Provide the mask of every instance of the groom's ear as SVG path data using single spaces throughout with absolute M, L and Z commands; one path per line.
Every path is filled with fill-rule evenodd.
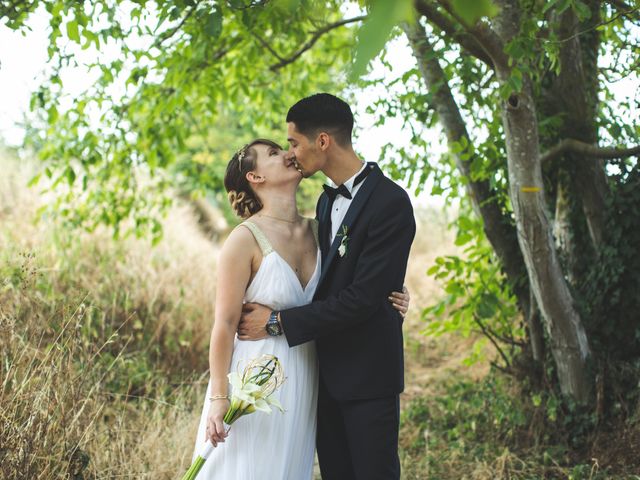
M 332 140 L 330 136 L 325 132 L 320 132 L 316 140 L 316 142 L 321 151 L 325 151 L 328 149 L 331 144 Z

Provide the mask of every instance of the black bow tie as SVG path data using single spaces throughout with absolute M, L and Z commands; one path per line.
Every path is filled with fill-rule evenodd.
M 343 184 L 335 188 L 325 184 L 324 183 L 323 188 L 332 203 L 338 195 L 342 195 L 346 198 L 351 199 L 352 195 L 344 184 Z
M 324 184 L 323 188 L 329 198 L 330 202 L 333 202 L 337 196 L 337 195 L 341 195 L 350 200 L 352 196 L 348 188 L 343 184 L 342 184 L 337 187 L 332 187 L 328 185 Z M 362 182 L 372 169 L 367 165 L 363 171 L 355 178 L 353 183 L 352 188 Z

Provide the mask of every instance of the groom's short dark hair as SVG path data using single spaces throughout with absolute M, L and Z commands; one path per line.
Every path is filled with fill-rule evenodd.
M 335 137 L 336 141 L 342 146 L 351 145 L 351 138 L 354 120 L 352 112 L 348 104 L 334 95 L 326 93 L 318 93 L 302 99 L 292 106 L 287 113 L 286 121 L 294 123 L 297 130 L 311 140 L 323 130 Z

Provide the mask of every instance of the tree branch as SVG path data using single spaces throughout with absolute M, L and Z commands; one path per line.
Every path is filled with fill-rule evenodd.
M 629 4 L 622 0 L 610 0 L 606 3 L 608 3 L 612 6 L 617 9 L 620 14 L 626 17 L 631 20 L 637 20 L 638 16 L 631 15 L 638 11 L 639 8 L 630 6 Z
M 620 158 L 624 158 L 636 155 L 640 155 L 640 146 L 622 149 L 612 148 L 605 148 L 596 146 L 574 139 L 564 139 L 541 156 L 539 161 L 542 163 L 553 160 L 568 152 L 578 153 L 589 157 L 605 159 Z
M 273 49 L 269 43 L 257 34 L 255 32 L 251 31 L 251 35 L 259 41 L 264 48 L 265 48 L 275 57 L 282 63 L 282 62 L 286 62 L 286 59 L 279 54 L 275 49 Z
M 236 46 L 240 43 L 240 38 L 237 37 L 230 41 L 232 42 L 229 45 L 221 47 L 220 49 L 216 51 L 211 53 L 208 58 L 204 58 L 201 62 L 193 65 L 193 67 L 187 67 L 190 69 L 194 69 L 198 76 L 202 70 L 220 60 Z
M 329 24 L 315 31 L 310 39 L 299 49 L 288 57 L 275 56 L 280 57 L 283 59 L 270 67 L 270 71 L 276 71 L 297 60 L 301 55 L 312 47 L 318 41 L 321 36 L 330 31 L 350 23 L 361 21 L 368 17 L 365 16 L 360 16 L 346 19 L 333 23 Z M 270 51 L 275 52 L 270 49 Z
M 608 0 L 607 3 L 608 3 L 616 8 L 616 9 L 621 10 L 630 10 L 632 7 L 622 0 Z
M 469 32 L 492 60 L 495 67 L 506 71 L 508 68 L 508 57 L 504 51 L 504 44 L 502 40 L 494 30 L 484 21 L 479 21 L 474 25 L 467 24 L 455 11 L 448 0 L 437 0 L 438 3 L 457 21 Z
M 152 46 L 157 48 L 165 41 L 170 38 L 178 32 L 189 18 L 194 12 L 196 8 L 192 8 L 188 10 L 188 11 L 179 23 L 179 24 L 172 28 L 168 29 L 158 36 L 158 37 Z
M 504 361 L 508 369 L 511 365 L 508 358 L 497 342 L 494 338 L 489 332 L 486 327 L 481 321 L 478 316 L 474 312 L 473 316 L 474 320 L 480 328 L 482 332 L 490 341 L 496 349 Z
M 425 0 L 417 0 L 415 6 L 418 12 L 426 17 L 427 21 L 442 31 L 447 35 L 459 43 L 461 47 L 486 64 L 491 68 L 494 68 L 493 61 L 479 42 L 465 30 L 460 28 L 446 16 L 439 12 L 435 5 Z
M 615 22 L 619 17 L 625 16 L 632 20 L 637 20 L 637 18 L 633 18 L 628 14 L 634 13 L 640 11 L 640 7 L 636 7 L 626 11 L 621 11 L 616 14 L 609 19 L 602 21 L 587 28 L 576 32 L 571 35 L 564 38 L 560 38 L 557 40 L 547 40 L 545 41 L 556 43 L 561 43 L 566 42 L 590 32 L 608 24 Z

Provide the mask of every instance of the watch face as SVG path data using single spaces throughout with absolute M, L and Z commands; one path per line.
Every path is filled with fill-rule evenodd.
M 280 334 L 280 325 L 276 322 L 272 323 L 268 323 L 267 326 L 267 330 L 268 334 L 272 336 L 276 336 Z

